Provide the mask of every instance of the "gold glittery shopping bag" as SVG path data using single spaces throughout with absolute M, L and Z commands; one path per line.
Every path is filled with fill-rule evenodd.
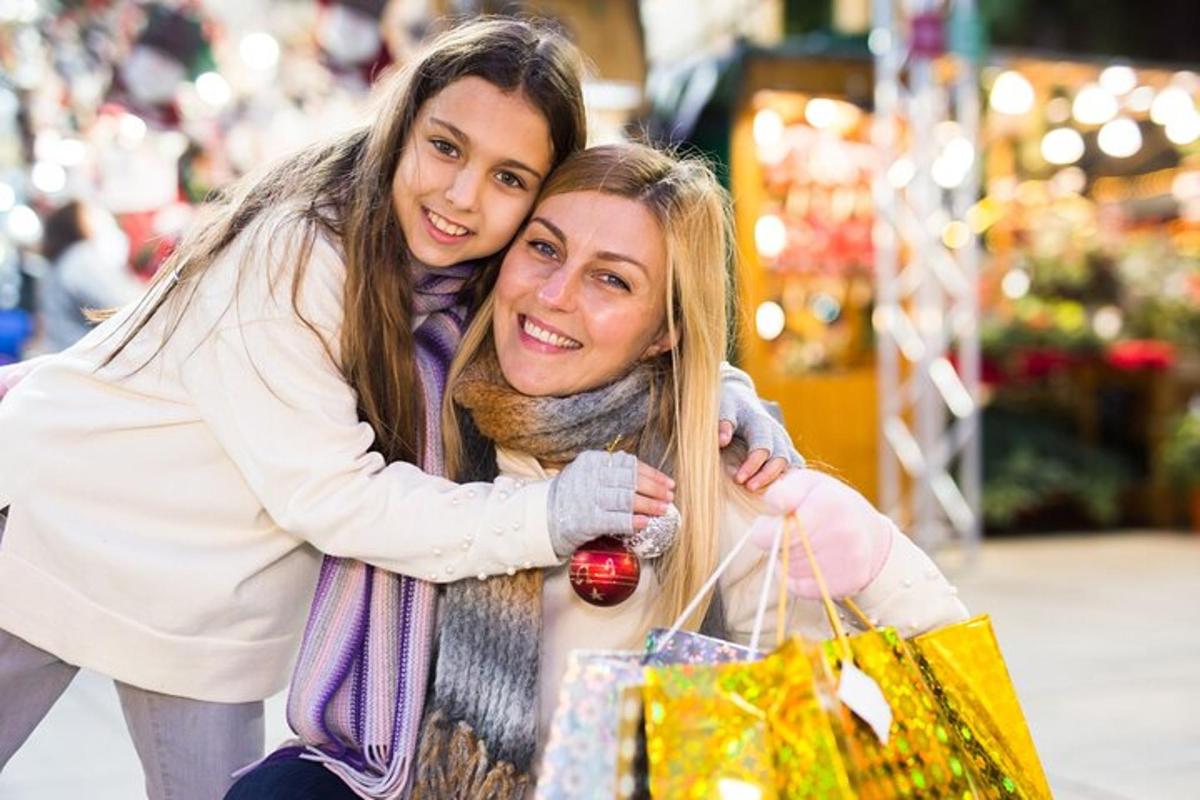
M 906 642 L 891 628 L 877 628 L 850 598 L 841 601 L 869 631 L 865 634 L 847 638 L 841 626 L 799 519 L 792 516 L 818 583 L 837 640 L 823 644 L 821 654 L 826 675 L 840 671 L 848 662 L 858 666 L 879 684 L 894 716 L 888 738 L 880 739 L 840 706 L 842 751 L 857 792 L 864 797 L 923 796 L 965 798 L 1047 800 L 1052 797 L 988 616 L 984 615 L 928 632 Z
M 786 800 L 913 797 L 974 798 L 976 783 L 971 763 L 903 642 L 890 628 L 819 644 L 792 638 L 760 663 L 716 666 L 687 666 L 646 670 L 644 691 L 651 795 L 656 798 L 749 797 Z M 884 738 L 839 699 L 846 669 L 866 676 L 877 686 L 889 711 Z
M 876 683 L 891 713 L 884 737 L 841 702 L 833 704 L 829 713 L 838 743 L 838 750 L 856 797 L 867 798 L 927 797 L 936 798 L 977 798 L 975 776 L 965 752 L 903 641 L 892 628 L 884 628 L 853 636 L 841 636 L 810 651 L 821 662 L 816 671 L 829 686 L 841 686 L 847 669 L 860 671 Z
M 944 716 L 962 742 L 978 773 L 982 797 L 1045 799 L 1052 797 L 1044 772 L 1002 655 L 989 616 L 981 616 L 917 636 L 909 643 L 916 661 Z
M 852 650 L 855 664 L 879 683 L 895 715 L 887 746 L 844 710 L 838 733 L 853 785 L 861 797 L 925 796 L 930 797 L 969 797 L 985 800 L 1048 800 L 1052 797 L 988 617 L 981 616 L 903 640 L 891 628 L 875 628 L 851 600 L 842 601 L 872 631 L 846 640 Z M 828 670 L 836 673 L 844 661 L 840 640 L 823 644 L 821 655 Z
M 838 749 L 838 742 L 813 675 L 810 657 L 798 640 L 791 641 L 764 659 L 753 663 L 718 665 L 687 665 L 647 669 L 644 692 L 650 793 L 652 797 L 697 800 L 712 798 L 817 798 L 836 800 L 854 797 Z
M 644 651 L 572 651 L 559 690 L 559 695 L 540 766 L 536 794 L 537 800 L 631 800 L 647 796 L 642 691 L 644 667 L 677 664 L 709 664 L 756 660 L 762 654 L 753 649 L 681 629 L 683 624 L 748 539 L 747 535 L 734 549 L 672 628 L 650 630 Z
M 994 796 L 987 769 L 946 710 L 941 683 L 931 681 L 933 660 L 919 658 L 914 647 L 887 628 L 849 637 L 842 627 L 804 532 L 794 516 L 780 533 L 782 538 L 795 528 L 808 553 L 836 639 L 818 645 L 793 638 L 759 664 L 648 670 L 645 688 L 651 793 L 660 798 L 756 797 L 761 798 L 867 798 L 926 797 L 963 799 Z M 774 552 L 787 553 L 786 542 L 778 541 Z
M 780 572 L 776 651 L 760 661 L 725 664 L 689 664 L 646 669 L 644 679 L 645 720 L 650 790 L 652 798 L 753 798 L 761 800 L 780 798 L 817 798 L 835 800 L 854 797 L 838 748 L 838 740 L 827 710 L 831 703 L 830 694 L 812 670 L 818 662 L 812 648 L 798 639 L 784 642 L 786 608 L 785 564 Z M 786 534 L 781 529 L 770 555 L 750 648 L 756 649 L 772 580 Z

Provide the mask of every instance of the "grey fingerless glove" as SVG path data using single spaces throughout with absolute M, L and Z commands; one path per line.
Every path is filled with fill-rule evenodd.
M 748 450 L 766 449 L 772 458 L 783 457 L 794 467 L 805 467 L 805 460 L 794 447 L 790 437 L 783 425 L 769 414 L 764 404 L 757 395 L 752 381 L 745 372 L 724 363 L 721 370 L 719 418 L 734 423 L 734 435 L 746 442 Z
M 633 504 L 637 478 L 638 462 L 636 456 L 623 452 L 586 451 L 581 453 L 551 481 L 548 498 L 548 526 L 552 547 L 559 558 L 567 558 L 581 545 L 602 535 L 627 535 L 633 532 Z

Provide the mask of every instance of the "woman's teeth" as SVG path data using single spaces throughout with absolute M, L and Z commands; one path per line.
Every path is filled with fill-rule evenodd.
M 437 230 L 452 236 L 462 236 L 469 232 L 467 228 L 453 223 L 428 209 L 426 211 L 429 220 Z
M 581 347 L 581 343 L 546 330 L 539 327 L 527 318 L 525 318 L 522 328 L 525 333 L 535 339 L 547 344 L 565 349 L 577 349 Z

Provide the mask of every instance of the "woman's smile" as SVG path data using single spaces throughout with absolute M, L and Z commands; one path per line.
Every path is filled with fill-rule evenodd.
M 540 352 L 554 353 L 565 352 L 582 348 L 582 343 L 569 337 L 546 323 L 524 314 L 518 314 L 518 323 L 521 334 L 521 343 Z

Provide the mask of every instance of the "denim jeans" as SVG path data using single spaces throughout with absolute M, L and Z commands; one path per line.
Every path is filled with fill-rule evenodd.
M 241 777 L 225 797 L 225 800 L 358 800 L 358 796 L 337 776 L 318 763 L 296 758 L 264 764 Z
M 233 783 L 231 773 L 262 756 L 264 743 L 263 703 L 259 701 L 233 704 L 217 703 L 166 695 L 115 682 L 126 723 L 143 768 L 149 800 L 219 800 Z M 0 629 L 0 771 L 21 746 L 73 680 L 78 668 Z M 47 771 L 64 766 L 47 764 Z

